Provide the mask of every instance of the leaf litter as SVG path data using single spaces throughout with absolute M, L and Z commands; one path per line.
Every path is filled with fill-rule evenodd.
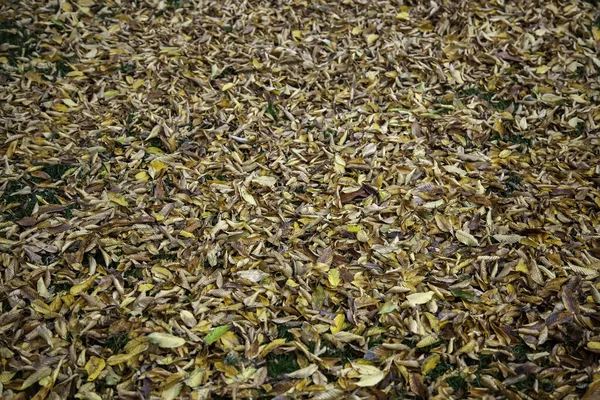
M 430 1 L 253 2 L 80 0 L 3 2 L 0 6 L 0 157 L 0 394 L 5 399 L 298 398 L 330 399 L 437 398 L 598 398 L 600 391 L 598 312 L 600 297 L 599 165 L 600 13 L 595 1 Z

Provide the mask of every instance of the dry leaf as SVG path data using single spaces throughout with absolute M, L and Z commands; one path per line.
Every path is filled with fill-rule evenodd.
M 185 339 L 167 333 L 155 332 L 148 335 L 147 337 L 152 343 L 156 344 L 161 347 L 166 348 L 175 348 L 181 346 L 185 343 Z

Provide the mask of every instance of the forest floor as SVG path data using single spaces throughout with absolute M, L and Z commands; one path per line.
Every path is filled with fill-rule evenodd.
M 7 1 L 0 3 L 0 397 L 4 399 L 319 399 L 600 399 L 600 7 L 593 1 L 560 0 L 538 1 L 482 0 L 382 1 L 105 0 Z

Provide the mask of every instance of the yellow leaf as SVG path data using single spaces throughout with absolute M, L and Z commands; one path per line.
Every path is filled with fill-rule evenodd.
M 65 112 L 69 110 L 69 108 L 63 104 L 62 104 L 58 103 L 60 104 L 55 104 L 54 107 L 57 110 L 61 112 Z
M 119 205 L 124 206 L 128 206 L 128 203 L 126 199 L 122 195 L 120 196 L 113 192 L 109 192 L 108 195 L 109 200 Z
M 150 283 L 146 283 L 138 286 L 137 290 L 140 292 L 147 291 L 151 290 L 155 285 Z
M 440 360 L 440 355 L 438 354 L 433 354 L 425 360 L 422 366 L 422 374 L 425 375 L 427 374 L 434 369 L 438 364 Z
M 95 279 L 98 275 L 99 274 L 94 274 L 94 275 L 90 277 L 84 281 L 78 284 L 71 287 L 70 290 L 70 294 L 74 296 L 75 296 L 83 292 L 88 290 L 92 285 L 93 284 Z
M 154 332 L 147 336 L 147 337 L 152 343 L 156 344 L 160 347 L 165 348 L 175 348 L 181 346 L 186 343 L 185 339 L 166 333 L 158 332 Z
M 335 335 L 335 334 L 339 332 L 343 329 L 345 321 L 345 315 L 342 313 L 339 314 L 338 313 L 334 319 L 334 323 L 335 325 L 330 326 L 331 333 Z
M 358 233 L 361 229 L 361 227 L 357 225 L 350 225 L 347 227 L 347 231 L 351 233 Z
M 107 364 L 112 366 L 120 364 L 128 361 L 135 355 L 129 354 L 118 354 L 113 356 L 112 356 L 107 359 Z
M 260 352 L 260 357 L 266 357 L 270 352 L 286 343 L 286 339 L 276 339 L 264 346 L 264 347 Z
M 292 37 L 295 39 L 300 40 L 302 36 L 302 32 L 299 30 L 296 30 L 292 31 Z
M 361 33 L 362 31 L 362 29 L 361 28 L 357 26 L 358 27 L 354 27 L 351 32 L 353 35 L 357 35 Z
M 592 341 L 587 343 L 586 347 L 590 350 L 594 352 L 600 352 L 600 342 L 596 342 Z
M 170 270 L 168 269 L 159 265 L 154 265 L 151 269 L 152 272 L 155 277 L 161 279 L 165 280 L 169 280 L 173 279 L 173 276 Z
M 110 98 L 120 94 L 120 91 L 118 90 L 112 90 L 104 93 L 104 98 Z
M 340 275 L 340 273 L 338 269 L 330 269 L 328 272 L 328 278 L 329 282 L 333 287 L 337 287 L 341 282 Z
M 96 379 L 106 366 L 106 362 L 104 359 L 94 356 L 92 356 L 88 361 L 85 366 L 85 368 L 88 374 L 88 381 L 92 381 Z
M 424 304 L 430 301 L 433 297 L 435 293 L 433 291 L 429 291 L 427 292 L 415 293 L 407 296 L 406 298 L 410 305 L 413 306 Z
M 515 267 L 515 270 L 519 272 L 528 273 L 529 271 L 526 264 L 520 263 Z
M 197 368 L 197 369 L 193 371 L 185 381 L 185 382 L 190 388 L 194 388 L 198 386 L 202 385 L 204 378 L 205 374 L 205 370 L 200 368 Z
M 455 354 L 456 355 L 469 353 L 473 352 L 476 349 L 477 343 L 475 340 L 471 341 L 459 349 Z
M 417 349 L 418 348 L 426 347 L 438 342 L 438 341 L 437 337 L 433 335 L 429 335 L 419 341 L 416 345 Z
M 145 82 L 145 81 L 141 79 L 138 79 L 133 82 L 132 87 L 134 89 L 136 89 L 142 86 Z
M 7 57 L 0 57 L 0 63 L 3 64 L 8 64 L 9 62 Z
M 188 238 L 193 238 L 197 237 L 192 233 L 184 230 L 182 230 L 178 233 L 182 236 Z
M 546 65 L 540 65 L 536 70 L 536 74 L 545 74 L 549 69 L 550 71 L 550 67 Z
M 161 394 L 161 398 L 164 400 L 173 400 L 177 398 L 182 388 L 182 384 L 180 383 L 176 383 L 163 391 Z
M 370 45 L 376 41 L 379 37 L 380 36 L 376 34 L 372 34 L 367 37 L 367 44 Z
M 594 39 L 595 40 L 600 40 L 600 27 L 599 27 L 595 25 L 592 27 L 592 31 Z
M 150 146 L 147 150 L 149 154 L 154 155 L 163 155 L 164 153 L 164 151 L 158 147 Z
M 149 177 L 150 178 L 147 172 L 145 171 L 141 171 L 135 175 L 135 178 L 139 181 L 148 181 Z
M 226 91 L 234 87 L 235 85 L 236 84 L 232 82 L 228 82 L 230 83 L 226 83 L 222 88 L 222 91 Z
M 502 150 L 499 154 L 499 158 L 504 159 L 508 157 L 512 152 L 512 150 L 508 149 L 504 149 L 506 150 Z
M 162 169 L 166 168 L 166 165 L 161 161 L 157 159 L 154 159 L 154 160 L 150 162 L 150 166 L 155 170 L 159 173 Z
M 257 69 L 259 69 L 263 66 L 262 65 L 255 57 L 252 61 L 253 66 Z
M 403 20 L 409 20 L 410 17 L 408 12 L 401 12 L 396 15 L 397 20 L 398 19 Z

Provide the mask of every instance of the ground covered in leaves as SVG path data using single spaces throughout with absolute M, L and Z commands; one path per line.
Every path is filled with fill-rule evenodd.
M 489 0 L 377 1 L 106 0 L 5 1 L 0 6 L 0 392 L 2 399 L 153 399 L 157 398 L 400 399 L 421 398 L 600 399 L 600 136 L 600 13 L 597 3 L 572 0 L 530 1 Z

